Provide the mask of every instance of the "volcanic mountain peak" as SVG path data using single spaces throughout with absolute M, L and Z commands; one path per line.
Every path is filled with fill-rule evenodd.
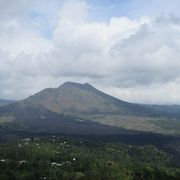
M 50 88 L 43 90 L 36 94 L 32 96 L 31 96 L 25 100 L 24 101 L 25 104 L 30 104 L 37 107 L 37 106 L 42 107 L 53 112 L 61 114 L 83 115 L 84 114 L 106 114 L 111 113 L 109 114 L 116 113 L 143 113 L 145 112 L 147 108 L 142 107 L 139 105 L 126 102 L 113 97 L 100 91 L 89 84 L 87 83 L 83 84 L 70 82 L 66 82 L 57 88 Z
M 81 116 L 89 114 L 91 115 L 96 114 L 102 114 L 100 115 L 109 114 L 131 114 L 131 115 L 152 113 L 150 109 L 137 104 L 130 103 L 120 100 L 102 92 L 87 83 L 83 84 L 70 82 L 66 82 L 57 88 L 51 88 L 45 89 L 30 97 L 22 101 L 17 102 L 12 106 L 5 108 L 14 112 L 18 111 L 19 112 L 24 112 L 34 109 L 33 111 L 39 112 L 45 110 L 58 114 L 63 114 L 77 116 Z
M 95 90 L 95 88 L 91 85 L 88 83 L 81 84 L 81 83 L 70 82 L 66 82 L 64 83 L 58 87 L 58 89 L 61 88 L 74 88 L 72 87 L 77 88 L 84 89 L 89 90 L 87 89 L 92 90 L 92 89 Z
M 148 123 L 146 124 L 149 125 L 151 118 L 160 118 L 164 117 L 167 118 L 167 116 L 164 112 L 160 113 L 156 109 L 150 106 L 142 106 L 144 105 L 130 103 L 120 100 L 102 92 L 87 83 L 83 84 L 67 82 L 56 88 L 51 88 L 45 89 L 34 95 L 33 95 L 26 99 L 0 108 L 0 118 L 1 122 L 11 123 L 13 127 L 17 127 L 17 129 L 26 128 L 41 130 L 49 132 L 49 131 L 64 132 L 71 132 L 70 128 L 74 128 L 73 130 L 79 131 L 79 128 L 85 125 L 87 126 L 83 131 L 87 131 L 92 124 L 94 129 L 94 124 L 88 123 L 88 120 L 93 121 L 99 122 L 106 125 L 115 126 L 124 126 L 128 125 L 133 126 L 131 121 L 139 120 L 140 124 L 147 119 Z M 140 128 L 144 128 L 143 123 Z M 164 107 L 160 107 L 159 106 L 160 110 Z M 140 126 L 135 125 L 135 128 Z
M 69 113 L 67 114 L 82 113 L 103 112 L 117 111 L 118 109 L 115 104 L 109 101 L 108 96 L 98 90 L 89 84 L 87 83 L 83 84 L 70 82 L 66 82 L 57 88 L 50 88 L 43 90 L 38 93 L 34 95 L 29 97 L 29 98 L 23 101 L 28 102 L 30 102 L 35 105 L 38 105 L 54 112 L 59 113 Z

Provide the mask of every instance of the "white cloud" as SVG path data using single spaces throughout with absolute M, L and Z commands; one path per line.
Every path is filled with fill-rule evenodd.
M 60 18 L 64 20 L 77 22 L 85 20 L 88 14 L 88 11 L 90 7 L 89 6 L 85 1 L 69 0 L 70 1 L 66 1 L 61 9 L 59 15 L 60 13 Z
M 57 86 L 66 81 L 89 82 L 110 93 L 128 101 L 157 103 L 180 103 L 180 98 L 179 91 L 180 85 L 179 81 L 180 77 L 180 19 L 174 15 L 166 15 L 156 18 L 152 18 L 145 16 L 133 20 L 127 17 L 113 17 L 108 21 L 92 21 L 88 20 L 88 14 L 91 10 L 91 6 L 84 1 L 65 1 L 64 5 L 60 7 L 59 13 L 56 12 L 57 21 L 52 34 L 52 39 L 48 39 L 41 34 L 41 22 L 36 19 L 29 19 L 31 23 L 24 22 L 19 14 L 22 9 L 26 9 L 24 2 L 19 0 L 17 5 L 7 11 L 12 12 L 8 17 L 8 20 L 3 20 L 4 16 L 0 14 L 0 88 L 0 98 L 7 98 L 18 99 L 23 98 L 44 88 Z M 52 11 L 48 11 L 46 16 L 51 17 Z M 39 11 L 45 13 L 45 9 L 41 7 Z M 29 5 L 28 9 L 32 9 L 35 5 Z M 36 4 L 36 10 L 37 12 L 40 6 Z M 49 17 L 44 20 L 49 22 Z M 2 5 L 7 8 L 6 4 Z M 171 94 L 167 95 L 170 90 Z
M 167 83 L 155 83 L 148 86 L 141 86 L 125 88 L 109 87 L 106 89 L 102 88 L 102 90 L 106 90 L 107 93 L 113 94 L 117 97 L 122 98 L 123 96 L 123 100 L 137 103 L 142 102 L 140 103 L 149 104 L 167 104 L 171 103 L 172 104 L 176 104 L 180 102 L 180 98 L 179 94 L 180 88 L 180 81 L 178 80 L 174 81 L 171 81 Z
M 21 0 L 15 0 L 17 1 L 11 0 L 0 0 L 0 20 L 8 20 L 8 19 L 13 17 L 14 18 L 18 17 L 18 16 L 23 14 L 28 11 L 30 11 L 31 4 L 32 5 L 33 5 L 35 1 L 33 0 L 29 1 Z

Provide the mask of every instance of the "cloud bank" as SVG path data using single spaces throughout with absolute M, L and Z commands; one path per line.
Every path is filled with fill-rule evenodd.
M 0 0 L 0 8 L 5 10 L 0 12 L 0 98 L 17 99 L 22 99 L 46 87 L 55 87 L 66 81 L 87 82 L 91 83 L 102 90 L 124 100 L 145 103 L 167 103 L 180 104 L 180 18 L 174 14 L 162 14 L 156 17 L 147 16 L 144 14 L 140 17 L 132 19 L 127 16 L 113 17 L 107 20 L 95 21 L 90 18 L 93 7 L 86 1 L 64 1 L 63 5 L 53 0 L 48 9 L 41 6 L 42 1 L 28 1 L 18 0 L 10 6 L 5 0 Z M 51 11 L 53 8 L 55 12 Z

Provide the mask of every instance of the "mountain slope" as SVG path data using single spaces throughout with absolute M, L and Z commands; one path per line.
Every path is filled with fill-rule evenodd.
M 35 132 L 40 133 L 38 132 L 47 133 L 55 133 L 78 134 L 82 134 L 91 135 L 89 134 L 102 135 L 115 134 L 128 133 L 130 133 L 125 130 L 121 129 L 117 127 L 112 127 L 107 125 L 103 125 L 96 122 L 90 121 L 83 121 L 79 118 L 77 117 L 69 116 L 53 112 L 42 107 L 30 103 L 26 103 L 26 101 L 23 101 L 16 103 L 0 108 L 0 128 L 6 128 L 7 130 L 31 132 Z M 2 124 L 2 120 L 4 121 Z
M 156 109 L 142 105 L 130 103 L 123 101 L 108 95 L 98 90 L 89 84 L 82 84 L 67 82 L 57 88 L 48 88 L 26 99 L 0 108 L 0 126 L 15 130 L 22 131 L 49 132 L 77 134 L 110 134 L 123 132 L 122 128 L 129 130 L 147 131 L 163 133 L 174 133 L 179 132 L 179 121 L 169 121 L 167 118 L 167 114 Z M 167 119 L 170 123 L 167 128 Z

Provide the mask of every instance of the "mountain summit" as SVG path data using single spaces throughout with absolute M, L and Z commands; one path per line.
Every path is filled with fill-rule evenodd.
M 133 104 L 125 102 L 113 97 L 106 94 L 98 90 L 89 84 L 87 83 L 83 84 L 70 82 L 66 82 L 57 88 L 49 88 L 42 91 L 32 96 L 31 96 L 23 102 L 26 104 L 31 103 L 31 104 L 42 107 L 56 113 L 63 114 L 71 114 L 75 115 L 90 114 L 99 114 L 106 113 L 104 114 L 113 113 L 133 113 L 131 112 L 141 113 L 146 110 L 146 108 Z

